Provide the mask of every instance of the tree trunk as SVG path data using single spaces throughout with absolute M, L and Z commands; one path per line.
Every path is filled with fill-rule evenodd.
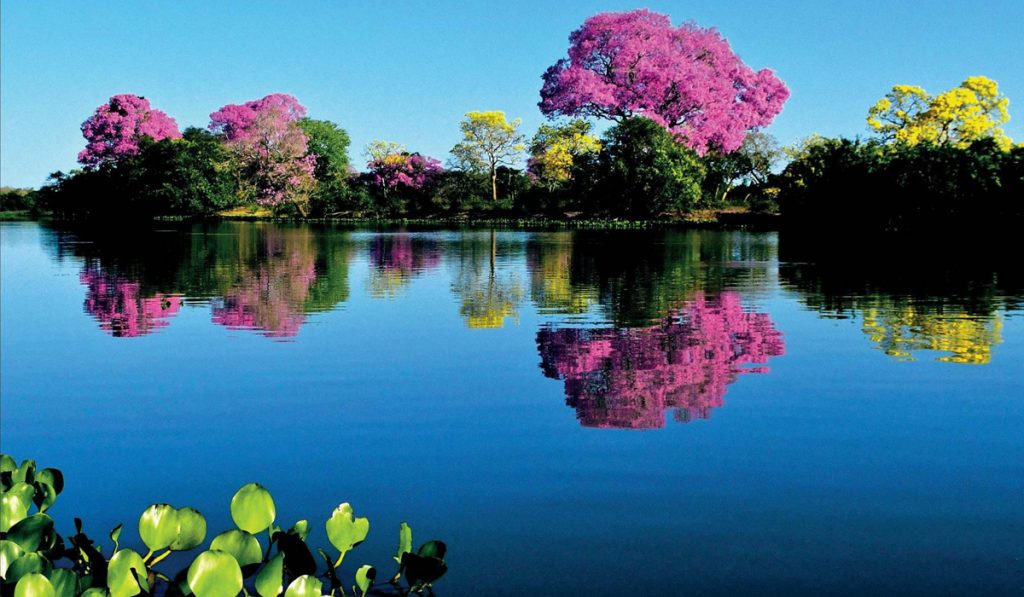
M 497 185 L 496 183 L 497 179 L 496 168 L 492 167 L 491 170 L 492 195 L 493 203 L 497 203 L 498 196 L 497 191 Z

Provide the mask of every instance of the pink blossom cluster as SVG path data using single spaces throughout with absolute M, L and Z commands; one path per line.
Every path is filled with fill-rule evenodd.
M 538 332 L 537 341 L 545 376 L 564 380 L 567 404 L 576 409 L 581 424 L 589 427 L 656 428 L 664 426 L 666 409 L 674 409 L 676 420 L 683 421 L 709 417 L 711 409 L 722 405 L 726 388 L 741 373 L 763 373 L 767 367 L 748 367 L 749 364 L 765 364 L 769 357 L 784 354 L 783 337 L 774 327 L 767 313 L 752 313 L 744 310 L 739 293 L 725 292 L 713 297 L 698 295 L 658 325 L 643 328 L 543 329 Z
M 787 86 L 768 69 L 755 72 L 734 53 L 726 39 L 716 30 L 689 23 L 674 28 L 668 16 L 644 10 L 619 13 L 602 13 L 587 19 L 581 27 L 570 35 L 568 58 L 560 60 L 543 74 L 540 108 L 547 115 L 588 116 L 618 120 L 641 115 L 656 122 L 675 134 L 687 145 L 702 154 L 712 147 L 729 153 L 739 148 L 747 131 L 770 124 L 789 96 Z
M 373 173 L 375 183 L 379 186 L 389 189 L 394 189 L 400 186 L 416 190 L 427 188 L 434 183 L 443 171 L 440 161 L 434 158 L 414 153 L 410 154 L 394 154 L 378 159 L 371 160 L 367 165 L 369 171 Z
M 291 95 L 275 93 L 258 100 L 224 106 L 210 115 L 210 130 L 220 135 L 235 153 L 256 182 L 255 199 L 261 204 L 274 206 L 287 201 L 313 184 L 313 175 L 316 163 L 316 156 L 308 153 L 308 138 L 296 123 L 306 115 L 306 109 Z
M 147 137 L 155 141 L 167 138 L 178 138 L 182 136 L 174 119 L 163 112 L 151 107 L 149 100 L 141 96 L 130 94 L 113 95 L 108 102 L 98 107 L 92 115 L 81 125 L 81 131 L 87 142 L 86 147 L 78 155 L 78 162 L 88 166 L 96 166 L 109 161 L 116 161 L 122 158 L 137 155 L 143 138 Z
M 167 319 L 178 313 L 183 302 L 180 295 L 159 293 L 146 297 L 140 296 L 140 284 L 118 275 L 109 274 L 94 266 L 86 266 L 80 275 L 80 280 L 87 288 L 84 310 L 99 322 L 101 328 L 116 337 L 138 337 L 152 332 L 168 325 Z

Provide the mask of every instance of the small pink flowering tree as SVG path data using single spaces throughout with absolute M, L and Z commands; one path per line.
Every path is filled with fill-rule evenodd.
M 297 123 L 307 111 L 293 96 L 277 93 L 239 105 L 229 104 L 211 114 L 210 130 L 219 135 L 233 152 L 237 160 L 240 186 L 250 198 L 260 204 L 274 208 L 288 202 L 294 205 L 302 215 L 306 214 L 305 207 L 314 184 L 315 156 L 308 153 L 308 139 Z
M 166 138 L 182 138 L 175 120 L 162 111 L 152 108 L 149 101 L 145 98 L 134 94 L 113 95 L 108 102 L 98 107 L 90 118 L 82 124 L 81 131 L 88 144 L 78 155 L 78 161 L 89 167 L 95 167 L 139 154 L 141 140 L 148 137 L 155 142 Z
M 366 153 L 369 158 L 367 168 L 375 185 L 380 188 L 384 199 L 384 205 L 388 204 L 389 194 L 393 199 L 395 194 L 403 191 L 423 191 L 433 186 L 443 172 L 440 160 L 417 153 L 408 153 L 403 146 L 392 142 L 376 141 L 367 146 Z
M 711 148 L 728 153 L 739 148 L 747 131 L 768 125 L 780 111 L 789 94 L 785 84 L 770 70 L 755 71 L 742 62 L 718 31 L 688 23 L 674 28 L 668 16 L 642 10 L 621 13 L 602 13 L 589 18 L 571 35 L 568 56 L 550 67 L 543 76 L 540 109 L 548 116 L 589 116 L 620 121 L 640 114 L 663 126 L 689 147 L 702 154 Z

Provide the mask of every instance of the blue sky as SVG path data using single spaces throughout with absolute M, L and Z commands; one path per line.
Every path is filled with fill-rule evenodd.
M 1019 116 L 1006 127 L 1012 138 L 1024 141 L 1024 3 L 1018 0 L 944 2 L 850 1 L 524 2 L 255 2 L 38 2 L 5 0 L 0 21 L 0 185 L 39 186 L 50 171 L 72 168 L 83 143 L 78 126 L 97 106 L 116 93 L 140 93 L 185 126 L 206 126 L 210 111 L 278 91 L 296 95 L 314 117 L 336 121 L 351 133 L 355 162 L 361 161 L 361 147 L 375 138 L 399 141 L 412 150 L 443 158 L 458 139 L 457 121 L 469 110 L 500 110 L 521 119 L 528 135 L 544 120 L 536 106 L 542 71 L 567 52 L 567 34 L 593 13 L 644 7 L 721 30 L 736 51 L 752 68 L 772 67 L 791 89 L 792 98 L 769 130 L 786 144 L 814 132 L 829 135 L 864 135 L 866 109 L 895 83 L 915 83 L 934 93 L 953 87 L 969 75 L 982 74 L 996 79 Z

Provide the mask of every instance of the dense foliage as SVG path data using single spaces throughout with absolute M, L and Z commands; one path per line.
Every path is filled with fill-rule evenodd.
M 365 596 L 375 588 L 377 569 L 367 564 L 355 569 L 353 581 L 342 580 L 342 565 L 346 555 L 365 540 L 371 527 L 366 517 L 355 517 L 351 504 L 341 503 L 325 522 L 326 536 L 338 555 L 315 549 L 323 563 L 323 573 L 307 541 L 311 523 L 302 519 L 286 530 L 275 523 L 278 514 L 271 493 L 257 483 L 249 483 L 237 491 L 230 502 L 231 517 L 236 526 L 213 537 L 207 549 L 197 554 L 188 567 L 172 575 L 156 566 L 173 553 L 199 550 L 207 540 L 207 519 L 197 509 L 157 503 L 145 508 L 136 526 L 146 554 L 122 545 L 123 525 L 118 525 L 108 534 L 113 547 L 107 554 L 102 546 L 85 534 L 82 520 L 75 518 L 75 533 L 63 536 L 56 530 L 54 520 L 47 514 L 64 488 L 64 476 L 57 468 L 38 469 L 31 459 L 18 464 L 7 454 L 0 454 L 0 570 L 4 597 L 126 597 L 160 595 L 171 597 L 232 597 L 241 594 L 267 597 Z M 377 588 L 390 587 L 392 593 L 405 594 L 427 591 L 447 571 L 445 543 L 431 540 L 413 552 L 411 527 L 403 522 L 400 527 L 398 548 L 394 556 L 398 572 Z M 403 575 L 407 585 L 403 588 L 398 584 Z

